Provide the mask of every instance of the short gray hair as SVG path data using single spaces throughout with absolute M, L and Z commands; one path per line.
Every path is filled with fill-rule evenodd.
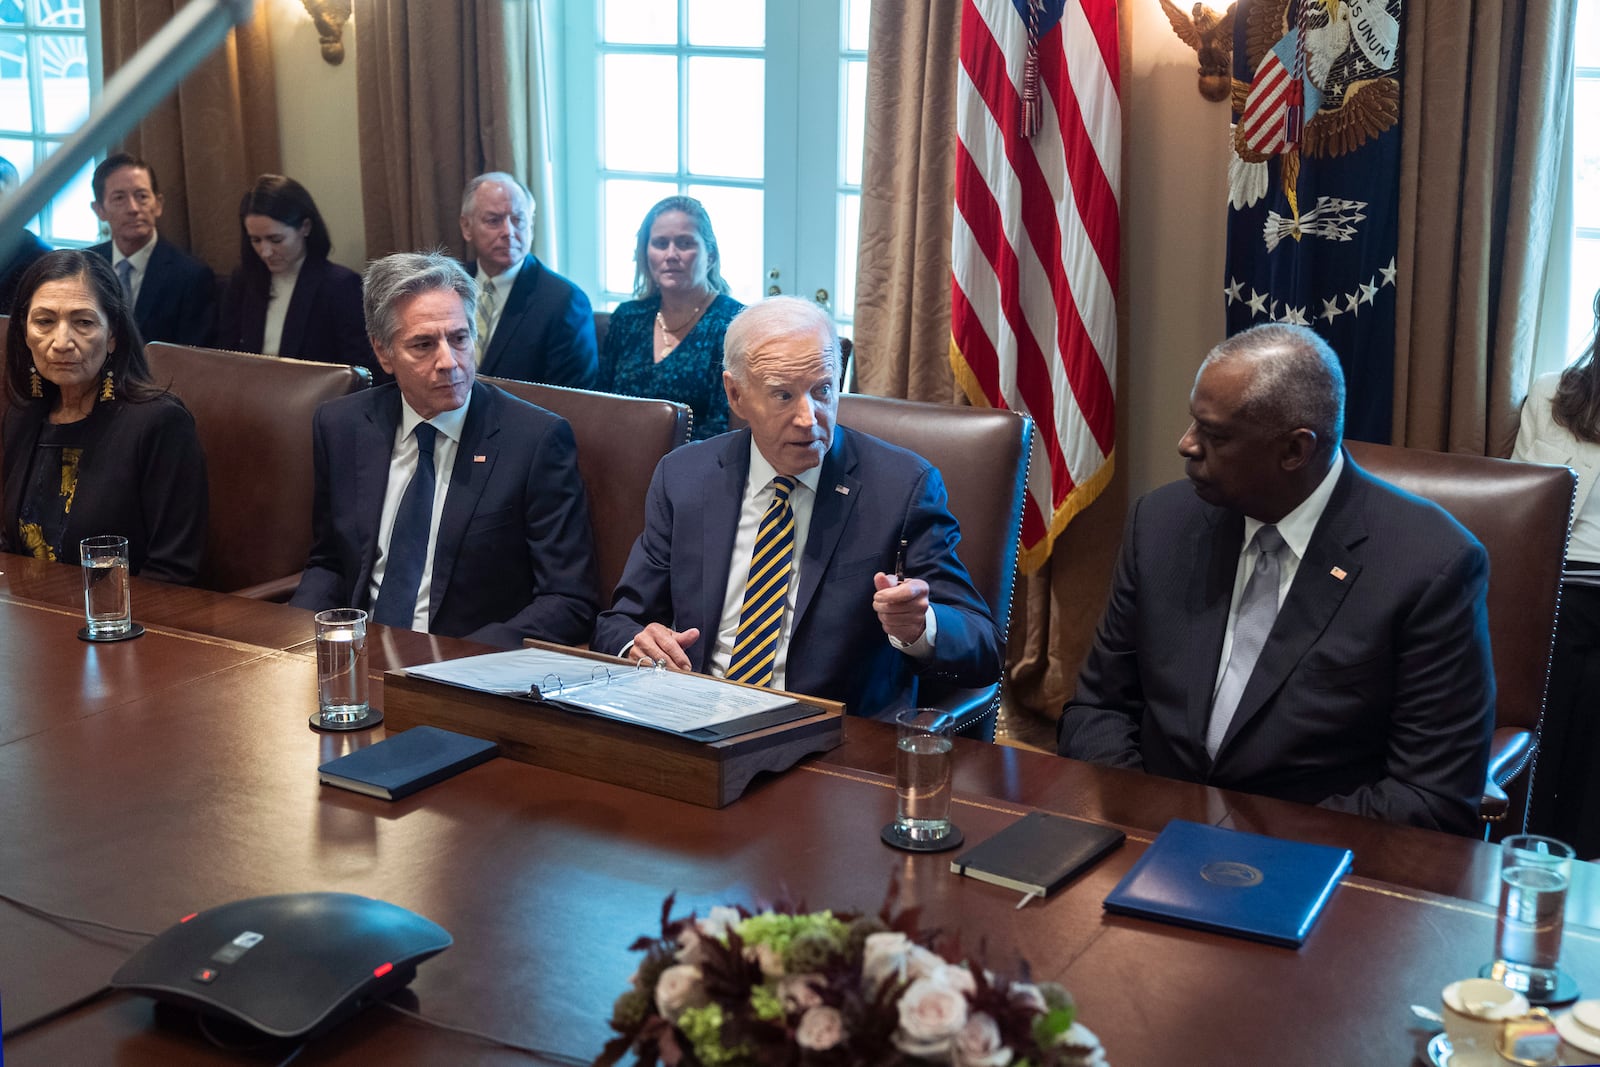
M 458 261 L 439 250 L 428 252 L 397 253 L 370 262 L 363 275 L 363 303 L 367 333 L 376 343 L 385 348 L 390 346 L 398 329 L 398 306 L 414 296 L 433 291 L 452 291 L 461 298 L 467 322 L 476 343 L 476 307 L 478 296 L 477 286 Z
M 466 217 L 471 215 L 477 190 L 484 185 L 492 183 L 501 183 L 511 186 L 525 201 L 530 213 L 536 208 L 536 203 L 529 189 L 510 173 L 496 171 L 481 174 L 471 179 L 464 188 L 460 212 L 461 216 Z
M 740 381 L 747 381 L 749 354 L 775 338 L 798 334 L 826 334 L 824 356 L 831 360 L 836 380 L 841 370 L 838 335 L 833 319 L 815 302 L 795 296 L 774 296 L 747 307 L 733 318 L 726 330 L 724 342 L 724 368 Z
M 1199 370 L 1214 364 L 1245 360 L 1255 372 L 1235 415 L 1275 434 L 1304 427 L 1316 433 L 1320 444 L 1336 450 L 1342 442 L 1346 390 L 1344 374 L 1337 355 L 1325 339 L 1308 327 L 1279 323 L 1265 323 L 1236 334 L 1213 348 Z

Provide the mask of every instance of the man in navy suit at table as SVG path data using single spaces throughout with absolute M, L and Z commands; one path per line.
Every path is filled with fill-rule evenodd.
M 203 346 L 211 344 L 215 328 L 216 279 L 210 267 L 159 236 L 157 225 L 164 207 L 155 172 L 147 163 L 124 152 L 109 156 L 92 175 L 93 211 L 111 229 L 111 240 L 89 248 L 111 262 L 129 298 L 143 340 Z
M 471 179 L 464 190 L 460 219 L 461 232 L 474 258 L 465 265 L 480 287 L 476 319 L 478 335 L 477 369 L 480 374 L 524 381 L 579 388 L 592 388 L 598 376 L 598 353 L 591 305 L 586 295 L 569 280 L 551 270 L 528 251 L 536 206 L 529 191 L 509 173 L 490 172 Z
M 375 623 L 518 648 L 524 636 L 569 644 L 587 642 L 597 605 L 592 535 L 573 433 L 566 420 L 475 379 L 473 314 L 478 290 L 457 261 L 440 254 L 401 253 L 370 263 L 363 280 L 365 318 L 375 355 L 395 382 L 322 404 L 314 417 L 314 542 L 292 604 L 314 610 L 343 606 L 367 609 Z
M 1485 611 L 1489 563 L 1482 545 L 1445 511 L 1359 470 L 1341 446 L 1345 388 L 1339 360 L 1322 338 L 1307 328 L 1271 323 L 1245 331 L 1213 349 L 1200 368 L 1190 398 L 1191 423 L 1179 442 L 1189 478 L 1146 494 L 1131 510 L 1109 600 L 1092 649 L 1060 722 L 1058 748 L 1063 755 L 1425 827 L 1464 832 L 1474 829 L 1486 772 L 1496 697 Z
M 995 682 L 1003 661 L 998 628 L 955 551 L 960 535 L 939 472 L 919 456 L 835 423 L 840 366 L 838 339 L 831 318 L 811 301 L 779 296 L 751 306 L 734 318 L 726 333 L 724 382 L 731 408 L 749 427 L 679 448 L 660 461 L 648 492 L 646 528 L 635 544 L 609 610 L 597 622 L 595 649 L 843 702 L 851 714 L 882 717 L 914 704 L 917 678 L 940 677 L 970 688 Z

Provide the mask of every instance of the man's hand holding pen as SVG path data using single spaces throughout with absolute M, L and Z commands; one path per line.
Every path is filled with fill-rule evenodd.
M 925 581 L 915 578 L 905 578 L 878 572 L 874 577 L 875 593 L 873 599 L 873 607 L 885 632 L 904 644 L 913 644 L 924 634 L 929 606 L 929 587 Z

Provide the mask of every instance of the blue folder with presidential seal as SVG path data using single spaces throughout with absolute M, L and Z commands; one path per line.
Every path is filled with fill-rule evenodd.
M 1298 949 L 1353 860 L 1350 850 L 1265 836 L 1175 819 L 1166 826 L 1103 902 L 1107 911 L 1219 932 Z

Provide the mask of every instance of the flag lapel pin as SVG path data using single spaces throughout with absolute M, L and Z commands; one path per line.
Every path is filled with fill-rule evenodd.
M 842 484 L 836 484 L 834 488 L 835 492 L 841 495 L 848 496 L 850 492 L 850 488 L 846 485 Z
M 1343 581 L 1347 576 L 1347 572 L 1341 567 L 1335 566 L 1329 572 L 1336 580 Z
M 473 459 L 473 463 L 487 463 L 487 456 L 483 454 L 474 454 Z

